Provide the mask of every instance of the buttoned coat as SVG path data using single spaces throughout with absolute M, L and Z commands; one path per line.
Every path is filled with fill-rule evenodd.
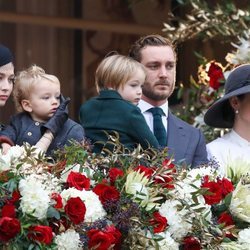
M 107 134 L 103 131 L 105 131 L 111 134 L 115 131 L 119 133 L 119 142 L 129 149 L 134 149 L 138 143 L 145 149 L 151 146 L 158 148 L 159 146 L 158 141 L 150 130 L 139 108 L 131 103 L 123 99 L 117 91 L 111 90 L 101 90 L 100 95 L 91 99 L 82 105 L 80 109 L 80 121 L 85 130 L 86 138 L 89 138 L 94 145 L 93 152 L 100 152 L 103 147 L 103 144 L 97 144 L 97 142 L 101 142 L 106 143 L 108 139 Z
M 0 130 L 0 136 L 5 136 L 12 140 L 16 145 L 22 145 L 25 141 L 31 145 L 35 145 L 39 140 L 42 136 L 41 129 L 42 123 L 34 121 L 31 117 L 27 112 L 22 112 L 11 117 L 10 124 L 5 127 L 1 132 Z M 84 130 L 81 125 L 70 119 L 68 119 L 63 126 L 60 131 L 55 137 L 49 147 L 46 154 L 51 155 L 54 150 L 61 148 L 65 145 L 69 145 L 69 140 L 75 140 L 81 142 L 84 138 Z
M 188 124 L 175 116 L 169 111 L 168 116 L 167 142 L 167 146 L 169 149 L 169 155 L 173 156 L 176 162 L 182 162 L 193 167 L 197 167 L 199 165 L 207 162 L 207 156 L 206 145 L 204 137 L 200 130 Z

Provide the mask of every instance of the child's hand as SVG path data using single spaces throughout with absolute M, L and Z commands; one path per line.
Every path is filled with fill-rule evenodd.
M 70 101 L 70 99 L 68 96 L 66 99 L 61 95 L 60 100 L 61 98 L 61 102 L 60 105 L 53 116 L 50 119 L 50 120 L 41 127 L 42 133 L 44 133 L 47 129 L 51 131 L 54 136 L 61 130 L 65 122 L 67 121 L 68 117 L 68 110 L 67 106 Z
M 7 154 L 9 150 L 11 147 L 11 145 L 7 143 L 2 143 L 1 145 L 2 149 L 2 153 L 3 155 Z

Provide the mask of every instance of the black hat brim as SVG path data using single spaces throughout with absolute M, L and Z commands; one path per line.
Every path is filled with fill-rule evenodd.
M 213 104 L 207 111 L 204 116 L 204 120 L 207 125 L 218 128 L 232 128 L 234 123 L 233 119 L 228 119 L 228 113 L 226 113 L 227 109 L 228 111 L 230 107 L 229 98 L 230 98 L 234 96 L 238 96 L 243 94 L 250 93 L 250 85 L 248 85 L 243 87 L 224 95 L 224 96 Z

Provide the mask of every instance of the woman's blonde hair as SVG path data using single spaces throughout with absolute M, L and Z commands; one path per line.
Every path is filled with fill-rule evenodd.
M 143 71 L 145 74 L 145 78 L 146 76 L 146 71 L 143 65 L 140 63 L 129 57 L 121 55 L 115 54 L 105 57 L 97 68 L 95 76 L 95 82 L 98 93 L 100 91 L 98 90 L 110 88 L 117 90 L 120 86 L 124 86 L 125 83 L 139 70 Z
M 18 112 L 24 111 L 23 110 L 23 108 L 21 104 L 22 100 L 27 99 L 29 99 L 35 85 L 40 84 L 42 84 L 42 80 L 45 79 L 53 83 L 60 84 L 59 80 L 56 76 L 48 74 L 45 73 L 44 69 L 36 65 L 31 65 L 28 69 L 18 72 L 16 76 L 15 81 L 13 92 L 13 96 L 15 105 Z

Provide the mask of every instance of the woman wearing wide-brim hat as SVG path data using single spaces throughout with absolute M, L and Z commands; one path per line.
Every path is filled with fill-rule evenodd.
M 207 149 L 209 158 L 218 161 L 222 174 L 226 174 L 227 168 L 238 160 L 248 162 L 250 165 L 250 64 L 244 64 L 234 69 L 229 75 L 225 84 L 225 95 L 217 101 L 209 108 L 204 117 L 204 120 L 207 125 L 218 128 L 228 128 L 232 130 L 220 138 L 218 138 L 208 144 L 207 145 Z

